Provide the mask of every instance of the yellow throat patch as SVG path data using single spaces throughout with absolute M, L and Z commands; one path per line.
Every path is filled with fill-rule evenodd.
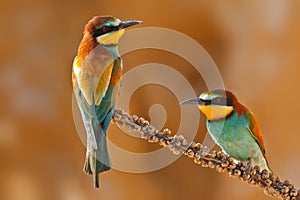
M 122 29 L 121 30 L 103 35 L 100 36 L 96 38 L 98 43 L 104 45 L 117 45 L 119 42 L 119 40 L 124 33 L 124 31 L 126 30 Z
M 215 120 L 224 118 L 230 114 L 233 110 L 233 108 L 232 106 L 228 106 L 210 105 L 206 106 L 198 105 L 199 109 L 204 113 L 208 120 Z

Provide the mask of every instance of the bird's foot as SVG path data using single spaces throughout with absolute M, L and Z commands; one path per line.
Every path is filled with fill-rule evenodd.
M 252 160 L 253 159 L 249 158 L 248 159 L 246 170 L 246 173 L 249 174 L 250 174 L 252 165 Z

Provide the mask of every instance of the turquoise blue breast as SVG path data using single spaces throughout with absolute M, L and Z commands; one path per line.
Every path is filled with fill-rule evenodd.
M 240 116 L 234 111 L 226 120 L 207 121 L 207 127 L 209 132 L 213 139 L 223 150 L 227 154 L 238 160 L 244 161 L 248 160 L 249 157 L 253 158 L 257 157 L 261 155 L 261 150 L 258 144 L 251 134 L 248 128 L 249 127 L 249 123 L 247 119 L 244 115 Z

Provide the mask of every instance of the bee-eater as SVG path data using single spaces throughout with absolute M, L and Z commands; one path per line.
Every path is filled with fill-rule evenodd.
M 259 166 L 261 170 L 265 169 L 271 172 L 267 162 L 263 137 L 259 125 L 251 111 L 239 102 L 236 96 L 231 91 L 218 89 L 209 92 L 205 92 L 200 95 L 199 98 L 190 99 L 183 102 L 180 104 L 196 103 L 207 119 L 206 123 L 208 131 L 213 140 L 221 147 L 224 152 L 239 161 L 244 161 L 248 162 L 249 171 L 251 165 L 255 166 Z
M 110 123 L 118 94 L 122 72 L 122 62 L 118 50 L 118 43 L 120 38 L 124 32 L 124 28 L 141 23 L 141 21 L 122 21 L 111 16 L 95 16 L 85 26 L 83 37 L 79 46 L 78 51 L 73 63 L 72 75 L 73 89 L 82 117 L 87 134 L 87 147 L 84 171 L 89 174 L 92 174 L 94 178 L 94 186 L 99 188 L 99 173 L 110 169 L 111 164 L 107 149 L 106 138 L 106 132 Z

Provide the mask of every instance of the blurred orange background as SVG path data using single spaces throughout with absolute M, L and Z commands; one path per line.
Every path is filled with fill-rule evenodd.
M 222 75 L 226 87 L 232 90 L 255 114 L 263 131 L 269 162 L 273 170 L 284 179 L 288 179 L 300 188 L 299 162 L 300 158 L 299 136 L 300 108 L 297 104 L 300 98 L 300 54 L 300 2 L 275 0 L 242 2 L 238 1 L 192 1 L 165 0 L 139 1 L 135 0 L 121 1 L 16 1 L 2 1 L 0 23 L 2 28 L 0 34 L 1 49 L 0 64 L 0 160 L 0 199 L 18 200 L 61 199 L 83 200 L 88 199 L 196 199 L 268 199 L 261 190 L 240 181 L 228 178 L 225 173 L 221 174 L 194 164 L 192 160 L 182 157 L 170 165 L 160 170 L 142 174 L 127 173 L 114 170 L 101 174 L 101 189 L 94 189 L 92 178 L 82 171 L 85 154 L 85 148 L 75 129 L 72 112 L 71 66 L 81 38 L 84 25 L 92 16 L 109 14 L 124 20 L 136 19 L 144 21 L 143 27 L 151 26 L 169 28 L 188 35 L 204 47 L 215 61 Z M 155 85 L 148 85 L 138 89 L 131 98 L 129 112 L 148 117 L 148 108 L 155 103 L 163 104 L 169 114 L 165 126 L 176 132 L 180 117 L 180 110 L 177 99 L 165 88 Z M 193 87 L 197 95 L 207 89 L 200 74 L 195 73 L 193 67 L 179 57 L 155 50 L 141 50 L 124 56 L 124 73 L 140 64 L 152 62 L 162 63 L 172 67 L 184 75 Z M 156 144 L 149 144 L 142 140 L 128 136 L 118 129 L 115 125 L 111 125 L 107 134 L 122 147 L 134 152 L 147 152 L 161 148 Z M 202 115 L 196 141 L 202 141 L 205 135 L 205 122 Z

